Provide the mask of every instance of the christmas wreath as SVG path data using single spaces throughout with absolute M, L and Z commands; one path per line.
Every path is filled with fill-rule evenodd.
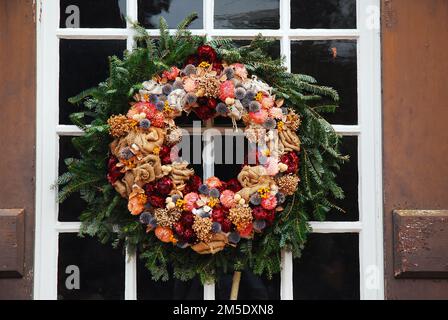
M 124 58 L 111 57 L 109 79 L 69 100 L 73 103 L 83 103 L 85 111 L 71 114 L 71 120 L 85 132 L 83 136 L 73 138 L 73 143 L 81 155 L 79 159 L 65 159 L 69 171 L 59 177 L 59 200 L 63 201 L 74 192 L 79 192 L 87 207 L 80 217 L 82 222 L 81 235 L 97 236 L 101 241 L 136 248 L 155 280 L 168 280 L 170 268 L 176 278 L 187 281 L 198 274 L 203 282 L 216 280 L 220 274 L 250 268 L 257 274 L 271 275 L 280 271 L 280 253 L 282 249 L 291 250 L 295 257 L 299 256 L 310 230 L 308 218 L 323 219 L 331 208 L 339 209 L 330 200 L 343 197 L 343 192 L 335 181 L 335 172 L 346 158 L 339 153 L 340 138 L 319 113 L 334 111 L 338 96 L 334 89 L 317 85 L 316 80 L 309 76 L 288 73 L 280 60 L 271 59 L 266 52 L 271 42 L 258 36 L 249 46 L 237 47 L 228 39 L 207 40 L 203 37 L 192 35 L 186 28 L 195 18 L 194 13 L 182 23 L 175 34 L 170 34 L 165 20 L 160 20 L 160 36 L 156 43 L 139 24 L 134 25 L 138 47 L 124 54 Z M 229 117 L 236 128 L 242 122 L 246 139 L 255 146 L 250 162 L 247 158 L 237 177 L 226 182 L 214 176 L 203 181 L 179 155 L 178 147 L 183 135 L 175 120 L 184 113 L 194 112 L 202 121 L 217 117 Z

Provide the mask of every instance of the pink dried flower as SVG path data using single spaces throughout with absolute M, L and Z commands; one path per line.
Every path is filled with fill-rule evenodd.
M 261 205 L 264 209 L 268 210 L 272 210 L 276 208 L 277 204 L 277 200 L 275 196 L 273 195 L 271 195 L 267 198 L 262 199 Z
M 223 101 L 224 101 L 228 98 L 234 98 L 235 96 L 235 87 L 233 82 L 229 80 L 228 80 L 220 84 L 220 91 L 219 98 Z
M 248 73 L 244 65 L 245 64 L 237 63 L 236 63 L 231 65 L 234 69 L 234 74 L 239 77 L 243 80 L 247 79 L 248 75 Z
M 261 110 L 257 112 L 250 112 L 249 115 L 251 121 L 257 124 L 261 124 L 260 125 L 264 123 L 268 117 L 268 112 L 265 110 Z
M 188 211 L 192 211 L 193 209 L 197 208 L 197 204 L 196 203 L 199 199 L 198 193 L 192 192 L 185 195 L 184 200 L 185 201 L 184 206 L 184 210 Z
M 225 190 L 221 193 L 220 200 L 223 206 L 227 208 L 231 208 L 235 206 L 236 204 L 234 197 L 235 193 L 233 191 L 229 190 Z

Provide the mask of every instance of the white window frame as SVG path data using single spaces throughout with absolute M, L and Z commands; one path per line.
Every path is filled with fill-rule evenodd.
M 357 29 L 290 29 L 290 0 L 280 0 L 280 29 L 272 30 L 258 30 L 214 29 L 214 0 L 203 0 L 203 29 L 191 31 L 195 34 L 211 37 L 229 37 L 241 39 L 251 38 L 259 33 L 279 40 L 281 45 L 281 54 L 286 56 L 286 66 L 291 70 L 291 40 L 317 40 L 348 39 L 357 40 L 358 86 L 358 125 L 334 125 L 335 130 L 344 136 L 358 136 L 359 207 L 360 217 L 358 222 L 310 222 L 314 233 L 359 233 L 360 299 L 384 299 L 382 196 L 381 107 L 381 76 L 379 16 L 380 0 L 357 0 Z M 133 34 L 129 24 L 126 29 L 103 28 L 91 28 L 71 29 L 59 28 L 59 0 L 39 0 L 37 6 L 37 118 L 36 165 L 36 219 L 35 242 L 34 299 L 57 299 L 58 238 L 60 233 L 77 233 L 80 227 L 80 222 L 58 222 L 57 191 L 51 188 L 58 176 L 59 136 L 75 136 L 83 133 L 74 125 L 59 125 L 59 39 L 104 39 L 127 40 L 127 49 L 134 47 Z M 290 252 L 282 252 L 281 291 L 281 299 L 288 300 L 293 299 L 293 260 Z M 137 299 L 137 264 L 134 252 L 128 252 L 125 265 L 125 299 L 132 300 Z M 137 0 L 127 0 L 127 15 L 133 20 L 137 20 Z M 215 299 L 214 285 L 205 285 L 204 290 L 204 299 Z M 205 165 L 204 176 L 213 176 L 213 167 Z M 153 36 L 159 35 L 157 30 L 148 30 Z M 209 120 L 207 128 L 213 126 Z M 377 24 L 372 28 L 372 21 Z M 206 144 L 213 142 L 207 139 Z

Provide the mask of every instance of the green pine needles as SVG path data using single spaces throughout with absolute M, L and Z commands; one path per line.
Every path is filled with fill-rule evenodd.
M 336 111 L 339 98 L 337 92 L 331 88 L 318 85 L 315 79 L 310 76 L 289 73 L 283 65 L 283 59 L 271 59 L 267 53 L 271 42 L 259 36 L 247 46 L 237 47 L 229 39 L 217 39 L 207 42 L 205 37 L 192 35 L 186 28 L 198 15 L 192 14 L 179 25 L 177 32 L 170 34 L 165 19 L 160 19 L 160 36 L 155 41 L 139 24 L 134 24 L 138 47 L 131 52 L 125 52 L 123 59 L 110 57 L 110 77 L 96 87 L 83 92 L 70 99 L 71 103 L 84 105 L 84 111 L 71 114 L 71 120 L 84 131 L 84 135 L 71 139 L 80 155 L 79 159 L 64 159 L 69 170 L 58 178 L 59 201 L 63 201 L 73 193 L 79 193 L 88 206 L 81 215 L 82 227 L 79 234 L 97 237 L 103 243 L 111 243 L 115 246 L 137 248 L 151 273 L 154 280 L 167 280 L 171 276 L 186 281 L 198 275 L 203 282 L 215 281 L 221 274 L 250 268 L 255 274 L 271 276 L 281 270 L 281 250 L 291 250 L 295 258 L 299 257 L 310 232 L 309 219 L 324 220 L 327 213 L 333 208 L 342 210 L 333 204 L 330 199 L 340 199 L 344 197 L 343 191 L 335 181 L 336 173 L 342 163 L 349 159 L 339 153 L 340 137 L 320 113 Z M 127 200 L 121 197 L 108 182 L 106 177 L 109 154 L 109 144 L 112 140 L 108 132 L 107 119 L 113 115 L 126 113 L 133 95 L 143 82 L 175 65 L 181 67 L 186 58 L 205 42 L 216 50 L 221 59 L 229 63 L 237 62 L 244 63 L 250 74 L 256 75 L 274 88 L 277 98 L 283 98 L 287 107 L 293 108 L 301 116 L 302 124 L 298 130 L 302 142 L 301 161 L 299 174 L 301 181 L 297 191 L 287 207 L 268 230 L 253 239 L 240 243 L 237 248 L 227 247 L 216 255 L 200 255 L 192 251 L 161 242 L 152 233 L 146 234 L 144 226 L 127 210 Z

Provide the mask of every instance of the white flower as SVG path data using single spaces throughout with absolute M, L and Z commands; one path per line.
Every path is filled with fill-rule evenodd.
M 183 89 L 178 89 L 174 90 L 168 95 L 167 100 L 170 106 L 175 109 L 180 110 L 178 111 L 182 110 L 182 101 L 186 93 Z
M 162 93 L 162 86 L 155 81 L 154 80 L 150 80 L 148 81 L 147 81 L 142 84 L 146 92 L 146 93 L 150 94 L 161 95 Z

